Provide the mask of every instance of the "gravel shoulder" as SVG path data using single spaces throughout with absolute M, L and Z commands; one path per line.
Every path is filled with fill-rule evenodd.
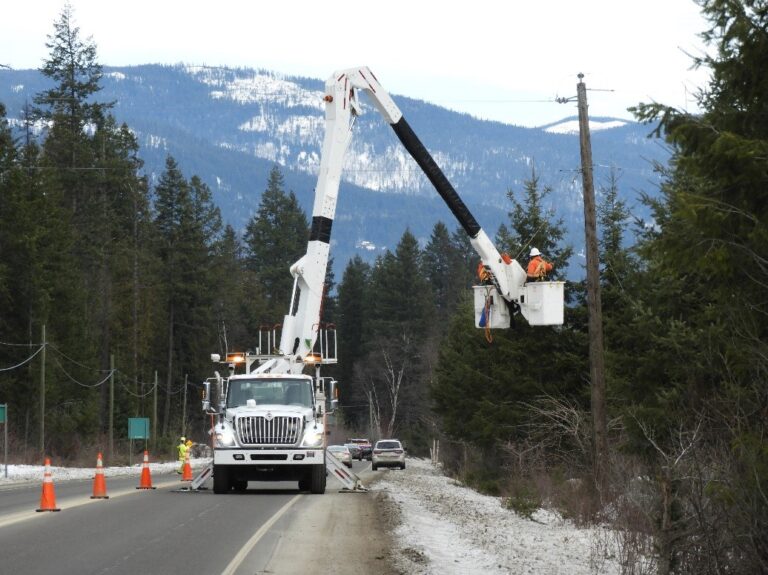
M 339 575 L 402 575 L 402 571 L 394 567 L 395 561 L 393 555 L 396 549 L 392 533 L 399 521 L 399 508 L 385 493 L 376 491 L 375 485 L 378 473 L 361 473 L 363 483 L 372 490 L 362 493 L 339 493 L 340 485 L 330 481 L 326 493 L 321 496 L 306 495 L 301 501 L 302 510 L 300 514 L 293 514 L 284 526 L 272 556 L 262 573 L 286 575 L 307 575 L 307 563 L 299 558 L 312 558 L 312 572 Z

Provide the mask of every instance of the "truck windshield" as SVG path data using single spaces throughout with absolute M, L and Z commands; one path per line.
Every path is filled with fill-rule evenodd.
M 240 379 L 230 380 L 227 401 L 227 407 L 231 408 L 246 405 L 249 399 L 254 399 L 257 405 L 294 405 L 306 407 L 312 407 L 312 395 L 311 382 L 305 379 L 273 378 L 275 379 L 258 378 L 260 379 Z

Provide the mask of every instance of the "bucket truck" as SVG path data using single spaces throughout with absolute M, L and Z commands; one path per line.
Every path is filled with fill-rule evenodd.
M 212 430 L 214 438 L 213 475 L 214 493 L 223 493 L 233 489 L 245 489 L 248 481 L 297 480 L 300 489 L 322 494 L 326 488 L 325 421 L 327 396 L 334 397 L 334 381 L 320 376 L 320 366 L 336 363 L 336 344 L 334 327 L 322 325 L 320 314 L 332 226 L 335 213 L 344 155 L 351 139 L 354 119 L 363 112 L 358 95 L 363 91 L 389 124 L 465 230 L 484 267 L 485 284 L 475 287 L 475 324 L 486 329 L 510 327 L 512 315 L 518 312 L 532 325 L 557 325 L 563 322 L 563 282 L 526 282 L 527 274 L 518 262 L 500 253 L 476 221 L 425 147 L 419 140 L 390 96 L 366 66 L 336 71 L 325 83 L 325 132 L 306 254 L 290 267 L 294 282 L 291 304 L 281 326 L 280 340 L 277 346 L 277 330 L 261 332 L 256 350 L 245 354 L 231 354 L 223 359 L 214 353 L 212 360 L 226 366 L 229 374 L 225 377 L 218 372 L 205 383 L 204 410 L 219 417 Z M 303 373 L 314 368 L 314 376 Z

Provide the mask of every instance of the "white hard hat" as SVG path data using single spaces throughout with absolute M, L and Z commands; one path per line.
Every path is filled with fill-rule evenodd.
M 531 249 L 530 253 L 530 257 L 539 256 L 541 255 L 540 251 L 536 248 L 535 247 Z
M 180 436 L 180 441 L 182 441 L 182 442 L 186 440 L 186 439 L 183 435 L 181 438 Z

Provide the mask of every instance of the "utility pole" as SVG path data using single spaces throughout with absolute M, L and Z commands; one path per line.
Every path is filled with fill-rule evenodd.
M 152 429 L 152 450 L 155 451 L 156 444 L 157 440 L 157 415 L 158 393 L 158 375 L 156 370 L 154 373 L 153 401 Z
M 186 436 L 186 419 L 187 397 L 188 374 L 185 374 L 183 396 L 183 400 L 181 434 L 182 436 Z
M 109 429 L 108 452 L 111 461 L 113 458 L 113 450 L 114 446 L 113 442 L 114 436 L 114 375 L 115 370 L 114 363 L 114 354 L 110 354 L 110 376 L 109 399 Z
M 591 144 L 586 93 L 586 86 L 583 81 L 584 76 L 581 72 L 578 76 L 577 93 L 582 171 L 586 246 L 586 269 L 589 339 L 589 352 L 591 383 L 591 406 L 593 423 L 594 463 L 594 479 L 599 491 L 605 486 L 608 468 L 608 455 L 604 353 L 597 232 Z
M 45 323 L 42 326 L 42 339 L 41 364 L 39 389 L 40 401 L 40 449 L 41 459 L 45 460 L 45 398 L 46 354 L 46 332 Z

